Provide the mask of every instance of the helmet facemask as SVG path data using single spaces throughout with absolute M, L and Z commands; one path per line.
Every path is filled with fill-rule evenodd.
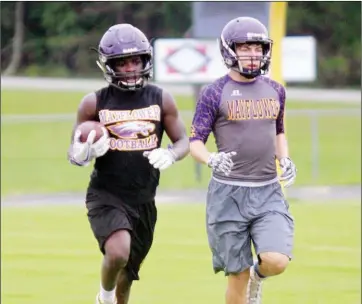
M 149 79 L 152 78 L 152 72 L 153 66 L 150 54 L 146 53 L 140 53 L 124 56 L 119 56 L 107 57 L 102 54 L 99 55 L 99 61 L 97 61 L 97 64 L 104 74 L 105 80 L 110 84 L 122 90 L 129 91 L 134 91 L 143 88 L 147 84 Z M 134 57 L 136 56 L 140 56 L 142 63 L 142 68 L 140 71 L 124 72 L 117 71 L 116 64 L 121 60 L 127 58 Z
M 248 39 L 248 38 L 236 40 L 225 40 L 223 36 L 220 37 L 219 44 L 220 50 L 226 66 L 231 69 L 237 72 L 244 77 L 248 79 L 254 78 L 260 75 L 264 75 L 268 73 L 269 68 L 271 60 L 272 50 L 272 46 L 273 42 L 269 39 Z M 236 53 L 236 44 L 261 44 L 262 48 L 262 56 L 238 56 Z M 256 65 L 251 68 L 246 68 L 242 66 L 242 61 L 250 61 L 251 65 Z

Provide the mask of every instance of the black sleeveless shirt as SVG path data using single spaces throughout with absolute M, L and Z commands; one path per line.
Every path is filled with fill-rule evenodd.
M 106 87 L 96 91 L 97 100 L 96 119 L 105 125 L 111 137 L 110 144 L 110 148 L 105 155 L 96 159 L 89 186 L 92 188 L 105 190 L 115 195 L 125 198 L 133 203 L 146 203 L 153 200 L 159 183 L 160 173 L 158 169 L 154 169 L 149 163 L 147 158 L 143 156 L 143 152 L 155 149 L 160 147 L 164 130 L 162 118 L 162 89 L 156 86 L 150 84 L 141 90 L 132 92 L 130 91 L 122 91 L 111 86 Z

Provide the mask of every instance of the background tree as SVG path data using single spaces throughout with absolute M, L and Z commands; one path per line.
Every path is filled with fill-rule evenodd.
M 101 36 L 112 24 L 121 23 L 130 23 L 135 24 L 151 38 L 162 38 L 183 37 L 185 33 L 191 26 L 191 2 L 158 2 L 157 4 L 148 2 L 21 2 L 23 6 L 23 25 L 22 39 L 15 39 L 15 32 L 20 37 L 19 24 L 14 17 L 16 9 L 20 2 L 1 2 L 1 70 L 3 74 L 9 66 L 10 71 L 29 76 L 38 76 L 97 77 L 100 73 L 95 63 L 96 55 L 89 52 L 89 46 L 97 46 Z M 338 87 L 354 86 L 360 87 L 361 67 L 361 2 L 289 2 L 287 20 L 287 35 L 312 35 L 317 39 L 318 65 L 318 79 L 313 85 L 317 86 Z M 15 64 L 15 68 L 10 69 Z

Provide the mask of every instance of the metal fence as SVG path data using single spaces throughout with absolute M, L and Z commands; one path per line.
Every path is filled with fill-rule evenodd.
M 354 123 L 354 127 L 357 128 L 354 132 L 360 131 L 361 117 L 361 112 L 359 107 L 352 109 L 343 109 L 287 110 L 287 133 L 290 144 L 300 147 L 305 144 L 310 147 L 309 155 L 304 156 L 311 160 L 310 165 L 311 176 L 310 177 L 310 183 L 312 184 L 318 180 L 320 173 L 321 150 L 320 147 L 328 131 L 332 133 L 337 129 L 342 129 L 342 133 L 352 132 L 346 124 L 352 118 L 358 118 Z M 6 115 L 1 116 L 1 124 L 45 123 L 61 121 L 74 121 L 76 114 L 30 114 Z M 195 163 L 195 180 L 199 182 L 202 180 L 201 170 L 201 166 Z M 193 115 L 193 110 L 181 111 L 181 116 L 190 122 Z M 357 150 L 361 146 L 360 137 L 356 135 L 355 139 L 357 142 L 353 143 L 353 147 Z M 299 140 L 299 134 L 308 132 L 307 138 L 307 142 Z M 339 141 L 334 144 L 340 146 L 345 144 L 343 138 L 339 137 Z M 292 123 L 295 119 L 300 121 L 300 125 L 298 129 L 298 122 Z M 291 124 L 289 129 L 288 124 Z M 336 159 L 335 161 L 340 161 Z
M 353 120 L 353 138 L 346 138 L 339 136 L 336 145 L 341 146 L 346 145 L 351 149 L 356 150 L 353 155 L 356 160 L 356 154 L 361 148 L 361 140 L 360 136 L 361 124 L 361 108 L 353 106 L 353 108 L 294 110 L 287 110 L 287 130 L 290 146 L 297 146 L 308 145 L 310 150 L 305 157 L 308 157 L 308 162 L 303 162 L 303 165 L 311 167 L 307 169 L 311 175 L 308 181 L 311 185 L 319 179 L 321 167 L 321 161 L 326 155 L 325 151 L 321 157 L 321 145 L 329 135 L 328 132 L 334 132 L 338 129 L 346 133 L 352 132 L 347 125 L 350 119 Z M 100 86 L 105 84 L 100 80 L 48 79 L 9 78 L 5 78 L 6 85 L 1 88 L 17 89 L 34 89 L 44 87 L 44 84 L 47 80 L 46 90 L 78 90 L 82 91 L 93 90 L 95 86 Z M 321 108 L 323 108 L 323 103 L 328 102 L 338 101 L 340 107 L 341 100 L 347 104 L 361 105 L 361 99 L 360 91 L 351 91 L 343 90 L 339 91 L 315 89 L 293 89 L 288 88 L 288 92 L 297 100 L 314 101 L 321 103 Z M 43 122 L 68 121 L 75 119 L 75 114 L 9 115 L 1 115 L 2 124 L 37 123 Z M 192 86 L 185 87 L 174 85 L 167 88 L 174 94 L 181 92 L 192 96 L 195 92 Z M 195 179 L 199 181 L 202 179 L 200 165 L 195 165 Z M 188 110 L 181 113 L 184 118 L 190 121 L 193 114 L 193 110 Z M 304 141 L 300 140 L 299 135 L 305 136 Z M 300 126 L 293 121 L 295 120 L 300 121 Z M 330 97 L 334 94 L 335 99 Z M 309 132 L 307 137 L 304 133 Z M 349 140 L 348 144 L 345 140 Z M 333 161 L 341 161 L 337 159 Z
M 316 182 L 319 176 L 320 166 L 320 127 L 320 117 L 328 117 L 332 118 L 337 117 L 341 117 L 345 118 L 352 117 L 357 117 L 361 118 L 361 112 L 359 108 L 353 109 L 330 109 L 320 110 L 322 109 L 314 110 L 289 110 L 287 113 L 288 117 L 298 117 L 304 116 L 308 118 L 310 125 L 310 143 L 311 149 L 310 153 L 311 161 L 311 174 L 312 172 L 311 181 Z M 356 146 L 361 144 L 356 142 Z M 338 144 L 344 144 L 339 142 Z M 330 127 L 333 129 L 333 126 Z M 360 120 L 359 123 L 360 126 Z

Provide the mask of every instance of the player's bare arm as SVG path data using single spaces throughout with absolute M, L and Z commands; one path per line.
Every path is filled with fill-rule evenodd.
M 163 123 L 165 131 L 168 136 L 173 144 L 172 146 L 167 149 L 160 148 L 149 151 L 144 152 L 144 156 L 148 158 L 151 165 L 156 169 L 163 170 L 167 168 L 177 161 L 183 159 L 189 152 L 189 146 L 188 139 L 185 128 L 184 124 L 181 119 L 173 97 L 167 92 L 163 90 L 162 100 L 163 108 Z
M 96 116 L 96 109 L 97 99 L 95 93 L 89 93 L 82 99 L 79 105 L 77 112 L 76 121 L 73 128 L 71 138 L 71 144 L 68 150 L 68 159 L 71 164 L 79 166 L 87 166 L 93 158 L 99 157 L 105 154 L 108 150 L 109 146 L 109 142 L 108 133 L 104 129 L 104 135 L 98 140 L 94 142 L 96 134 L 96 131 L 91 131 L 88 136 L 86 142 L 80 142 L 81 131 L 77 129 L 79 125 L 86 121 L 90 121 L 95 120 Z
M 286 136 L 284 133 L 279 133 L 281 134 L 276 135 L 276 156 L 278 160 L 281 160 L 282 158 L 289 157 L 289 151 Z
M 170 93 L 164 90 L 163 91 L 163 111 L 164 115 L 163 120 L 165 131 L 172 143 L 173 143 L 172 150 L 175 155 L 176 161 L 180 160 L 187 156 L 190 150 L 188 138 L 185 126 L 180 116 L 174 99 Z
M 75 124 L 74 124 L 71 137 L 71 141 L 73 144 L 73 140 L 75 132 L 75 131 L 80 124 L 86 121 L 93 120 L 95 120 L 96 116 L 96 105 L 97 101 L 96 98 L 96 94 L 93 92 L 84 96 L 81 101 L 78 107 Z
M 211 154 L 210 150 L 209 152 L 208 150 L 204 143 L 200 140 L 195 140 L 190 143 L 190 153 L 193 158 L 198 162 L 203 164 L 207 164 L 209 158 Z

